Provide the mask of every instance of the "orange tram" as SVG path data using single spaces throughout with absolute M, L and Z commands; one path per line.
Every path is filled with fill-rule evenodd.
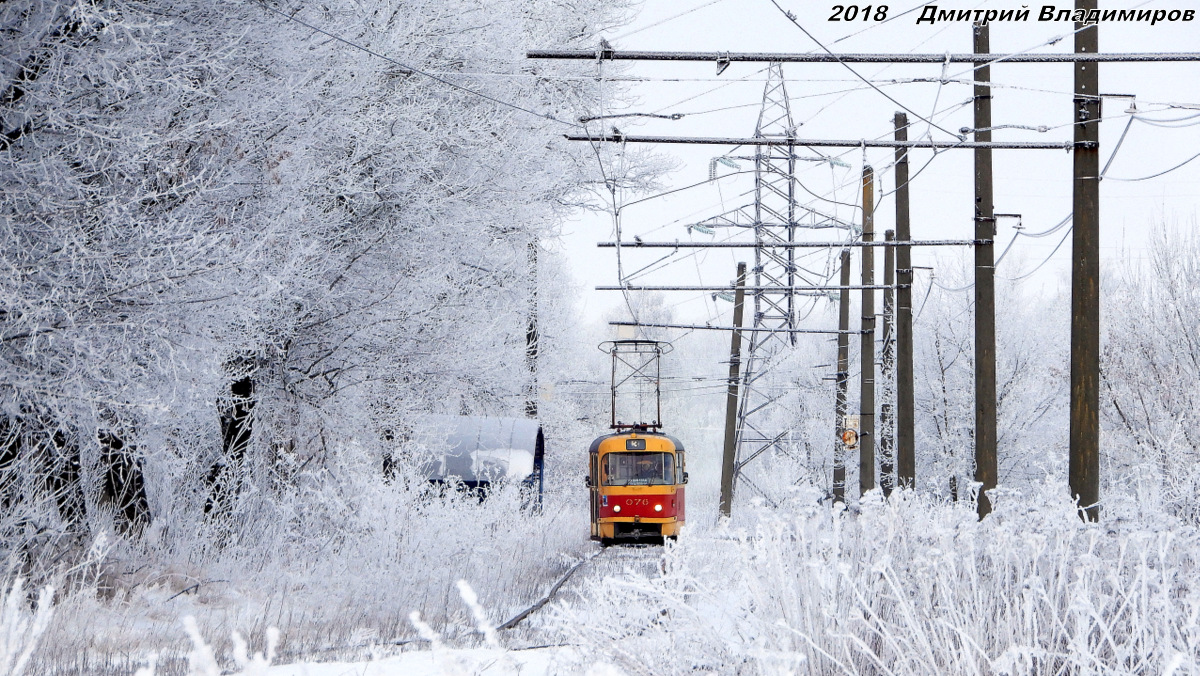
M 591 538 L 605 546 L 619 542 L 662 543 L 664 539 L 676 537 L 685 521 L 685 485 L 687 481 L 684 446 L 677 438 L 638 426 L 597 438 L 591 445 L 589 451 L 589 474 L 586 482 L 589 488 L 591 516 Z

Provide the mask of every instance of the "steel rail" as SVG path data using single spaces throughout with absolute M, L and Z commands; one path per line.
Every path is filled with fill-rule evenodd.
M 561 588 L 581 567 L 597 558 L 605 550 L 602 550 L 578 562 L 563 574 L 548 591 L 543 597 L 508 620 L 496 627 L 496 631 L 506 631 L 514 628 L 528 617 L 542 608 L 554 597 Z

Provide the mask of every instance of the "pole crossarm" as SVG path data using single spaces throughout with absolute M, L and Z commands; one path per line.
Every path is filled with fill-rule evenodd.
M 1070 150 L 1078 148 L 1091 148 L 1095 142 L 1030 142 L 1008 141 L 983 142 L 967 141 L 948 142 L 925 141 L 904 141 L 869 139 L 806 139 L 782 136 L 762 137 L 700 137 L 622 134 L 600 134 L 596 135 L 566 134 L 565 139 L 572 141 L 581 141 L 615 143 L 638 143 L 755 146 L 878 148 L 951 149 L 976 149 L 1039 150 Z
M 824 63 L 970 63 L 974 64 L 995 63 L 1167 62 L 1200 62 L 1200 52 L 1168 52 L 1017 54 L 977 53 L 931 54 L 869 53 L 822 54 L 818 53 L 723 52 L 630 51 L 605 50 L 528 50 L 526 58 L 539 59 L 615 60 L 648 61 Z
M 765 328 L 756 328 L 744 326 L 719 326 L 695 324 L 665 323 L 649 323 L 629 321 L 609 321 L 610 326 L 627 326 L 649 328 L 661 328 L 695 330 L 736 331 L 741 334 L 760 333 L 822 334 L 827 335 L 835 335 L 839 334 L 858 335 L 863 332 L 857 330 L 811 329 Z
M 900 288 L 899 285 L 849 285 L 844 287 L 839 285 L 827 286 L 772 286 L 749 286 L 741 287 L 748 293 L 775 293 L 791 291 L 836 291 L 844 289 L 851 290 L 879 290 Z M 732 285 L 722 286 L 682 285 L 678 286 L 628 285 L 605 285 L 594 287 L 598 291 L 698 291 L 721 292 L 736 291 L 738 287 Z
M 771 244 L 776 248 L 837 248 L 860 247 L 900 247 L 923 246 L 972 246 L 992 244 L 992 239 L 972 240 L 928 240 L 849 242 L 783 242 Z M 598 242 L 597 247 L 602 248 L 757 248 L 758 244 L 750 242 Z

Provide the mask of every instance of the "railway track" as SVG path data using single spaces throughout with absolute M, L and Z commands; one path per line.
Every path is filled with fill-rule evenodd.
M 590 575 L 594 577 L 617 572 L 620 566 L 637 565 L 659 565 L 661 547 L 646 545 L 627 545 L 625 546 L 611 546 L 597 551 L 576 563 L 558 578 L 541 598 L 514 615 L 507 621 L 497 626 L 498 631 L 511 630 L 542 609 L 559 594 L 569 581 L 576 577 L 579 570 L 584 570 L 583 577 Z

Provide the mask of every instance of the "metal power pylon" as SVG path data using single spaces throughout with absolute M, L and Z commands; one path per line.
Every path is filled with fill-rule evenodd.
M 741 470 L 747 463 L 788 441 L 790 426 L 778 424 L 779 416 L 772 405 L 784 395 L 766 390 L 767 377 L 796 343 L 797 314 L 795 286 L 819 283 L 796 264 L 796 249 L 785 245 L 796 242 L 797 231 L 804 227 L 846 227 L 850 225 L 797 204 L 795 171 L 798 160 L 823 159 L 797 157 L 794 145 L 759 145 L 753 157 L 742 158 L 754 161 L 755 199 L 753 204 L 716 217 L 705 222 L 712 225 L 753 228 L 755 238 L 753 276 L 754 295 L 752 324 L 747 334 L 749 345 L 742 358 L 741 398 L 737 412 L 735 476 L 754 485 Z M 796 131 L 780 63 L 770 63 L 754 138 L 796 138 Z M 801 225 L 800 220 L 812 217 L 812 224 Z
M 795 334 L 776 330 L 796 328 L 795 295 L 791 288 L 796 285 L 795 249 L 774 246 L 795 241 L 797 222 L 795 167 L 796 161 L 795 149 L 790 146 L 759 146 L 755 156 L 754 250 L 753 283 L 759 287 L 783 287 L 778 290 L 761 289 L 754 297 L 752 327 L 745 356 L 737 424 L 735 478 L 750 482 L 741 470 L 748 462 L 777 447 L 788 438 L 788 429 L 777 429 L 772 423 L 772 402 L 781 395 L 761 389 L 773 363 L 795 343 Z M 754 137 L 796 137 L 795 129 L 780 63 L 771 63 Z

